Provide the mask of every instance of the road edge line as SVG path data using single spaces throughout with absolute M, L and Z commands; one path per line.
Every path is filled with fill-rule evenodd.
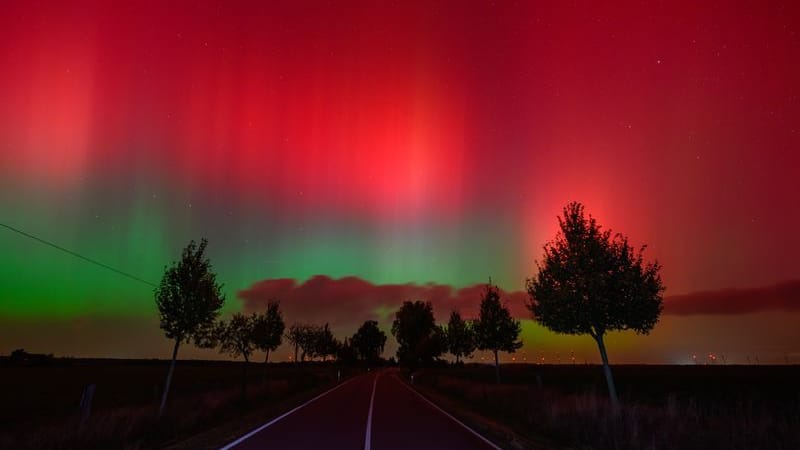
M 352 377 L 346 381 L 335 386 L 322 393 L 300 405 L 262 425 L 254 429 L 230 443 L 219 449 L 220 450 L 229 450 L 240 444 L 247 439 L 260 432 L 277 422 L 326 395 L 358 378 L 359 377 Z
M 399 382 L 408 389 L 443 414 L 477 437 L 495 450 L 504 450 L 484 436 L 465 424 L 461 421 L 440 407 L 410 386 L 404 381 L 399 379 L 398 375 L 395 375 Z
M 371 446 L 371 430 L 374 401 L 376 389 L 379 373 L 375 375 L 370 402 L 367 421 L 365 437 L 365 441 L 364 450 L 370 450 Z

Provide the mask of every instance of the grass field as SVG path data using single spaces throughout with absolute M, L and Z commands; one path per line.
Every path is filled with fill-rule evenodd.
M 169 362 L 153 360 L 81 360 L 57 359 L 45 364 L 22 366 L 0 366 L 0 398 L 4 399 L 0 412 L 0 448 L 35 449 L 56 449 L 79 448 L 113 449 L 156 448 L 234 419 L 266 404 L 283 401 L 295 395 L 329 386 L 336 381 L 337 368 L 327 364 L 306 363 L 299 368 L 289 364 L 270 364 L 267 370 L 260 364 L 250 364 L 248 372 L 248 402 L 240 402 L 241 362 L 179 361 L 176 367 L 165 418 L 154 420 Z M 91 416 L 80 428 L 79 405 L 83 388 L 91 383 L 96 386 Z
M 544 442 L 546 447 L 601 449 L 798 449 L 800 443 L 800 366 L 618 366 L 613 368 L 623 406 L 621 414 L 616 418 L 611 413 L 601 367 L 581 365 L 540 366 L 517 364 L 502 367 L 503 384 L 495 385 L 493 368 L 479 365 L 424 370 L 414 378 L 424 392 L 445 397 L 456 407 L 505 425 L 530 442 Z

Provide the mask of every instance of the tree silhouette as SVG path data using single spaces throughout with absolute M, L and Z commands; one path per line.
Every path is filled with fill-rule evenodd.
M 338 353 L 339 343 L 333 335 L 327 323 L 323 326 L 295 323 L 290 327 L 286 337 L 289 342 L 294 346 L 295 361 L 305 361 L 306 357 L 312 359 L 316 357 L 324 358 L 328 356 L 334 356 Z M 298 351 L 301 353 L 298 360 Z
M 296 323 L 291 325 L 288 331 L 285 336 L 294 349 L 294 359 L 295 363 L 299 363 L 298 354 L 299 350 L 304 344 L 307 339 L 308 333 L 308 325 Z
M 447 327 L 446 332 L 447 345 L 448 351 L 456 357 L 456 363 L 459 363 L 462 357 L 468 357 L 476 350 L 476 340 L 473 328 L 473 324 L 462 319 L 459 311 L 452 311 L 450 317 Z
M 255 326 L 258 319 L 256 315 L 247 316 L 241 313 L 235 313 L 228 322 L 221 321 L 217 326 L 217 330 L 216 334 L 221 353 L 225 353 L 235 357 L 241 356 L 244 360 L 242 364 L 241 387 L 241 400 L 246 399 L 247 369 L 249 363 L 250 357 L 257 348 L 255 340 Z
M 348 338 L 345 338 L 343 342 L 338 347 L 336 356 L 338 361 L 348 365 L 357 363 L 358 357 L 358 352 L 353 346 Z
M 352 337 L 350 343 L 357 351 L 361 359 L 368 362 L 374 362 L 378 360 L 384 349 L 387 338 L 386 334 L 378 328 L 378 322 L 373 320 L 367 320 L 362 325 Z
M 391 330 L 399 345 L 397 352 L 399 363 L 409 366 L 412 370 L 422 363 L 428 363 L 440 355 L 445 350 L 446 346 L 440 329 L 436 326 L 431 303 L 419 301 L 411 302 L 406 300 L 396 313 Z
M 643 262 L 644 246 L 637 252 L 629 245 L 627 237 L 601 229 L 592 216 L 586 218 L 583 204 L 572 202 L 563 209 L 563 217 L 558 218 L 560 230 L 555 239 L 545 245 L 543 262 L 537 262 L 538 272 L 534 278 L 526 280 L 530 299 L 528 307 L 538 322 L 554 332 L 568 334 L 589 334 L 598 344 L 613 409 L 618 412 L 619 404 L 604 342 L 604 336 L 607 331 L 633 330 L 638 334 L 647 334 L 657 323 L 662 307 L 662 294 L 664 290 L 659 274 L 660 266 L 657 262 Z
M 321 327 L 312 327 L 310 332 L 311 334 L 308 339 L 310 343 L 309 354 L 312 357 L 320 357 L 324 359 L 329 356 L 335 356 L 339 347 L 339 343 L 333 335 L 329 327 L 327 323 Z
M 203 339 L 209 335 L 225 299 L 221 291 L 223 286 L 218 284 L 209 259 L 205 255 L 207 240 L 203 238 L 198 246 L 193 240 L 183 249 L 181 260 L 166 268 L 160 283 L 155 290 L 155 299 L 159 312 L 160 326 L 168 339 L 174 340 L 173 352 L 159 408 L 159 417 L 163 415 L 180 344 L 194 339 L 196 345 L 207 346 Z
M 500 373 L 498 351 L 513 353 L 522 346 L 519 336 L 521 329 L 520 321 L 512 319 L 509 309 L 501 303 L 498 289 L 492 284 L 491 279 L 486 286 L 480 306 L 479 318 L 474 324 L 474 331 L 476 336 L 478 349 L 492 351 L 494 355 L 496 382 L 500 384 Z
M 267 305 L 267 309 L 265 313 L 256 315 L 254 319 L 253 332 L 254 343 L 258 349 L 265 352 L 264 368 L 265 378 L 270 351 L 274 351 L 279 347 L 282 342 L 283 334 L 285 330 L 285 323 L 279 307 L 279 302 L 274 300 L 270 300 Z
M 301 329 L 300 340 L 300 344 L 299 342 L 301 352 L 300 361 L 305 361 L 307 356 L 311 359 L 314 357 L 318 339 L 319 327 L 314 325 L 304 325 Z

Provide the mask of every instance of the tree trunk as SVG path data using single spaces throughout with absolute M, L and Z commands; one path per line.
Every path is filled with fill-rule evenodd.
M 602 334 L 595 337 L 601 356 L 603 364 L 603 368 L 611 401 L 612 411 L 616 414 L 618 413 L 620 407 L 613 377 L 609 364 L 608 358 Z
M 249 364 L 249 360 L 247 356 L 244 356 L 244 362 L 242 367 L 241 388 L 241 399 L 243 404 L 246 399 L 246 395 L 247 373 L 247 367 Z
M 299 345 L 297 344 L 295 344 L 294 349 L 294 361 L 296 365 L 299 363 L 298 358 L 298 353 Z
M 159 418 L 162 416 L 165 409 L 166 402 L 171 383 L 177 355 L 180 343 L 180 339 L 176 339 L 174 347 L 171 361 L 166 380 L 164 389 L 162 393 L 162 396 L 158 413 Z
M 500 385 L 500 371 L 499 367 L 498 350 L 494 350 L 495 367 L 496 383 Z
M 268 373 L 268 363 L 270 350 L 268 349 L 267 348 L 264 363 L 264 372 L 262 382 L 262 384 L 266 384 L 267 377 Z

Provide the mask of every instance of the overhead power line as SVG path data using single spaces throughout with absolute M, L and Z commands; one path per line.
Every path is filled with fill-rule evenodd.
M 156 285 L 146 280 L 103 263 L 63 247 L 50 241 L 44 239 L 33 235 L 17 228 L 8 225 L 3 223 L 0 223 L 2 227 L 43 244 L 51 247 L 90 263 L 106 269 L 128 278 L 134 280 L 152 287 L 156 287 Z

